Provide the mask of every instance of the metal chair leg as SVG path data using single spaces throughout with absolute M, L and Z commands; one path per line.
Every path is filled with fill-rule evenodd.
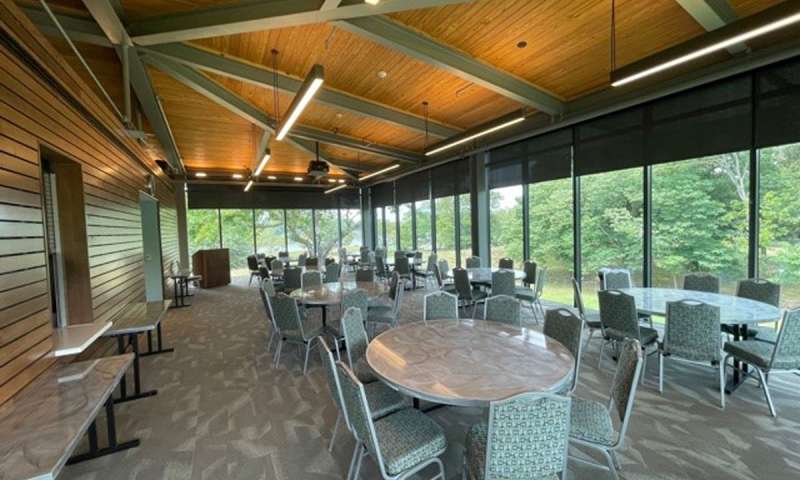
M 332 452 L 334 447 L 336 438 L 338 431 L 339 426 L 341 421 L 342 416 L 340 411 L 337 415 L 337 417 L 329 444 L 328 451 Z
M 642 368 L 640 376 L 640 385 L 644 385 L 644 379 L 646 375 L 647 361 L 648 355 L 646 351 L 644 351 L 643 357 Z
M 355 466 L 358 455 L 360 451 L 360 444 L 356 441 L 351 459 L 348 470 L 347 475 L 347 480 L 351 480 L 354 478 L 354 474 Z
M 610 452 L 609 450 L 610 457 L 612 458 L 614 465 L 617 470 L 622 470 L 621 465 L 615 451 L 611 450 Z
M 726 378 L 725 373 L 725 366 L 723 362 L 719 362 L 719 378 L 720 400 L 721 407 L 724 411 L 725 407 L 725 382 Z
M 357 480 L 360 475 L 360 470 L 363 460 L 365 449 L 362 445 L 358 444 L 358 454 L 354 474 L 352 478 L 353 480 Z
M 303 371 L 303 375 L 306 375 L 309 358 L 310 350 L 310 342 L 306 342 L 305 347 L 306 345 L 305 352 L 305 357 Z
M 603 340 L 599 354 L 598 367 L 598 369 L 601 369 L 602 365 L 604 350 L 608 342 L 604 339 Z
M 659 351 L 659 393 L 663 393 L 663 387 L 664 367 L 664 356 L 662 351 Z
M 619 478 L 615 464 L 614 460 L 611 455 L 609 451 L 603 449 L 602 451 L 607 460 L 608 468 L 613 480 L 619 480 Z
M 755 369 L 758 373 L 761 384 L 769 407 L 770 413 L 773 417 L 777 417 L 776 411 L 773 403 L 769 389 L 764 372 L 760 368 L 756 367 Z
M 274 357 L 274 367 L 278 367 L 279 365 L 281 353 L 282 351 L 283 343 L 279 337 L 278 342 L 278 343 Z

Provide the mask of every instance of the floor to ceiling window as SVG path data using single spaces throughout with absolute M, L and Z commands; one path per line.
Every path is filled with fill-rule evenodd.
M 461 266 L 465 265 L 465 259 L 472 256 L 472 236 L 471 227 L 472 223 L 470 194 L 467 193 L 459 195 L 459 224 L 460 228 L 458 233 L 460 246 L 458 259 Z
M 640 167 L 631 169 L 581 176 L 581 260 L 583 301 L 587 306 L 596 307 L 598 302 L 596 294 L 599 286 L 597 273 L 600 268 L 625 268 L 631 271 L 634 285 L 642 286 L 643 249 L 643 171 Z
M 446 260 L 451 268 L 455 267 L 457 262 L 457 258 L 455 250 L 455 236 L 456 232 L 455 225 L 455 202 L 453 196 L 448 196 L 435 199 L 435 204 L 436 218 L 435 222 L 436 230 L 436 246 L 437 256 L 439 260 Z
M 247 209 L 221 209 L 222 235 L 222 246 L 229 250 L 230 266 L 233 275 L 248 274 L 247 256 L 254 254 L 253 219 L 253 210 Z
M 315 210 L 316 229 L 316 254 L 321 258 L 328 258 L 326 257 L 338 258 L 339 236 L 338 211 L 334 209 L 325 209 L 323 210 Z
M 571 177 L 555 180 L 529 184 L 529 245 L 530 257 L 540 266 L 547 269 L 543 292 L 543 297 L 548 300 L 571 305 L 574 297 L 572 284 L 573 270 L 573 190 Z
M 432 226 L 431 205 L 430 200 L 421 200 L 415 202 L 416 224 L 416 241 L 417 249 L 428 254 L 432 251 Z
M 386 240 L 387 258 L 392 259 L 395 251 L 399 249 L 397 243 L 397 220 L 395 207 L 391 206 L 387 206 L 385 209 L 385 220 Z
M 255 212 L 255 219 L 257 252 L 269 256 L 278 256 L 279 251 L 284 251 L 286 247 L 284 210 L 278 209 L 257 209 Z
M 707 272 L 720 277 L 722 293 L 734 293 L 737 281 L 747 277 L 749 178 L 749 152 L 737 152 L 652 166 L 652 227 L 653 249 L 653 286 L 682 289 L 683 277 L 688 272 Z
M 343 247 L 352 252 L 358 252 L 361 246 L 365 244 L 363 240 L 362 221 L 361 210 L 357 209 L 341 209 L 341 230 L 342 238 L 341 243 Z
M 374 222 L 375 248 L 386 248 L 385 235 L 384 212 L 384 207 L 374 208 L 374 216 L 373 214 Z
M 406 251 L 409 251 L 414 249 L 413 239 L 414 241 L 413 232 L 413 213 L 411 203 L 409 203 L 399 205 L 399 219 L 400 241 L 399 249 Z
M 187 219 L 189 250 L 193 253 L 199 250 L 220 248 L 219 214 L 219 210 L 215 209 L 189 209 L 187 212 Z
M 312 210 L 306 209 L 288 209 L 286 212 L 286 225 L 288 241 L 288 251 L 291 258 L 295 259 L 301 254 L 305 253 L 309 255 L 314 255 L 314 242 L 313 227 Z
M 524 262 L 523 247 L 523 237 L 522 211 L 523 189 L 522 185 L 514 185 L 490 190 L 490 252 L 492 266 L 496 266 L 501 258 L 507 257 L 513 259 L 515 268 L 521 268 Z
M 782 146 L 766 148 L 759 151 L 760 217 L 759 244 L 759 277 L 768 279 L 781 285 L 781 302 L 783 307 L 794 308 L 800 306 L 800 195 L 797 191 L 800 180 L 800 143 Z

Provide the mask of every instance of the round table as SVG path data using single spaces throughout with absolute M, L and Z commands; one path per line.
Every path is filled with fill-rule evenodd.
M 619 290 L 634 297 L 637 309 L 640 313 L 659 316 L 666 316 L 666 303 L 684 300 L 697 301 L 720 307 L 720 323 L 727 325 L 744 325 L 778 320 L 780 316 L 780 311 L 777 307 L 761 302 L 731 295 L 719 294 L 689 290 L 664 288 L 628 288 Z
M 516 282 L 525 278 L 525 271 L 505 269 L 482 267 L 476 268 L 468 268 L 466 269 L 471 282 L 491 286 L 492 282 L 492 273 L 499 271 L 512 271 Z
M 534 330 L 522 329 L 501 323 L 479 320 L 452 319 L 413 323 L 386 331 L 370 342 L 366 354 L 369 365 L 380 379 L 402 392 L 412 397 L 441 404 L 474 407 L 487 407 L 491 402 L 524 392 L 554 392 L 560 390 L 570 382 L 574 366 L 574 357 L 562 344 Z
M 296 289 L 290 293 L 290 297 L 307 307 L 318 307 L 322 308 L 322 317 L 323 325 L 326 325 L 327 315 L 327 307 L 340 304 L 342 299 L 343 293 L 358 289 L 362 289 L 366 291 L 369 298 L 374 298 L 382 295 L 388 291 L 388 287 L 385 284 L 377 282 L 366 282 L 344 281 L 346 282 L 327 283 L 323 283 L 322 287 L 308 287 Z

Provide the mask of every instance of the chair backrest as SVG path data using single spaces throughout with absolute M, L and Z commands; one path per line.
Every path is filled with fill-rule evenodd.
M 800 307 L 794 309 L 785 311 L 782 320 L 781 326 L 771 360 L 770 368 L 785 369 L 800 369 Z
M 468 300 L 472 299 L 472 288 L 470 282 L 468 273 L 466 269 L 460 268 L 454 268 L 453 271 L 453 275 L 455 287 L 458 294 L 462 299 Z
M 276 295 L 276 291 L 272 279 L 267 277 L 262 280 L 261 285 L 262 289 L 267 296 L 271 297 Z
M 297 267 L 291 267 L 284 270 L 284 286 L 286 290 L 293 290 L 302 287 L 301 278 L 303 272 L 301 268 Z
M 521 327 L 520 302 L 514 296 L 508 295 L 494 295 L 486 300 L 484 310 L 484 320 L 499 322 L 509 324 L 517 327 Z
M 326 257 L 324 261 L 324 265 L 327 267 L 329 265 L 336 263 L 336 258 Z
M 323 282 L 322 281 L 322 276 L 321 272 L 313 270 L 315 271 L 306 271 L 302 273 L 301 282 L 301 288 L 308 288 L 321 287 Z
M 524 275 L 523 283 L 528 285 L 535 284 L 536 280 L 537 269 L 538 265 L 535 261 L 525 261 L 523 267 Z
M 399 315 L 405 290 L 404 288 L 395 288 L 395 295 L 393 298 L 393 306 L 392 313 L 396 321 L 399 319 Z
M 375 271 L 372 269 L 366 269 L 363 268 L 356 270 L 356 274 L 355 276 L 357 282 L 374 282 L 375 278 Z
M 572 279 L 575 301 L 577 305 L 578 311 L 581 317 L 586 321 L 586 312 L 584 304 L 582 297 L 581 288 L 579 283 L 577 279 L 573 277 Z
M 298 266 L 300 267 L 304 267 L 306 263 L 308 256 L 306 253 L 303 253 L 298 256 Z
M 426 269 L 426 272 L 433 272 L 433 267 L 436 266 L 437 262 L 437 256 L 435 253 L 431 253 L 428 257 Z
M 360 253 L 360 261 L 363 263 L 369 263 L 370 261 L 370 253 L 368 249 L 361 248 Z
M 278 253 L 278 257 L 279 259 L 283 258 L 287 258 L 287 260 L 289 256 L 287 251 L 279 251 Z
M 259 265 L 258 271 L 260 276 L 263 278 L 269 276 L 269 268 L 265 265 Z
M 492 273 L 492 285 L 491 289 L 492 295 L 515 295 L 515 276 L 513 271 L 509 270 L 499 270 Z
M 400 281 L 399 273 L 393 272 L 389 280 L 389 298 L 393 300 L 395 299 Z
M 407 256 L 404 256 L 396 258 L 395 263 L 395 270 L 402 275 L 410 275 L 410 269 L 409 260 Z
M 449 276 L 450 272 L 450 268 L 448 263 L 446 259 L 443 259 L 438 261 L 438 267 L 440 275 L 442 279 L 443 280 Z
M 481 261 L 480 257 L 475 256 L 471 256 L 466 259 L 466 268 L 480 268 L 481 266 Z
M 378 276 L 385 277 L 386 275 L 386 269 L 384 257 L 378 256 L 376 256 L 375 260 L 376 269 L 376 273 Z
M 283 274 L 284 266 L 282 261 L 278 259 L 273 259 L 270 266 L 272 271 L 272 274 L 275 275 L 279 276 Z
M 324 280 L 325 283 L 334 283 L 339 281 L 341 268 L 339 263 L 333 262 L 326 265 Z
M 559 395 L 527 392 L 490 404 L 484 478 L 489 479 L 534 479 L 557 478 L 559 473 L 566 472 L 570 422 L 571 398 Z
M 352 307 L 357 308 L 361 313 L 362 322 L 367 318 L 369 303 L 369 297 L 367 291 L 363 289 L 354 289 L 356 290 L 345 291 L 342 296 L 341 305 L 342 312 Z
M 426 295 L 425 294 L 423 308 L 423 320 L 427 322 L 428 320 L 451 319 L 458 319 L 458 297 L 449 293 L 442 291 L 437 291 Z
M 308 268 L 317 268 L 319 265 L 319 261 L 318 257 L 315 257 L 311 256 L 313 257 L 309 257 L 306 259 L 305 266 Z
M 763 279 L 749 279 L 738 282 L 736 292 L 736 296 L 762 302 L 777 307 L 780 305 L 780 285 Z
M 604 290 L 631 288 L 632 284 L 630 271 L 626 269 L 601 268 L 598 274 L 601 280 L 601 289 Z
M 338 371 L 334 357 L 332 352 L 325 341 L 322 336 L 316 338 L 320 345 L 320 357 L 326 374 L 326 378 L 331 395 L 335 403 L 345 420 L 346 425 L 350 430 L 350 425 L 346 410 L 343 406 L 342 394 Z
M 368 337 L 361 314 L 361 310 L 355 307 L 351 307 L 344 311 L 341 320 L 341 326 L 345 342 L 347 353 L 349 366 L 352 368 L 366 353 L 368 342 Z
M 499 258 L 498 267 L 498 268 L 505 269 L 513 269 L 514 267 L 514 260 L 508 257 L 504 257 L 500 259 Z
M 620 337 L 640 340 L 640 330 L 637 311 L 633 297 L 617 290 L 600 290 L 598 294 L 601 324 L 604 331 Z
M 673 355 L 695 361 L 721 361 L 722 338 L 720 334 L 720 310 L 718 306 L 691 300 L 683 300 L 674 302 L 668 302 L 666 307 L 666 320 L 663 343 L 663 352 Z
M 422 260 L 423 256 L 423 255 L 421 251 L 415 251 L 414 254 L 414 261 L 416 264 L 420 264 Z
M 394 253 L 395 263 L 400 258 L 407 258 L 405 252 L 401 250 L 396 250 Z
M 248 255 L 247 258 L 247 262 L 248 268 L 252 271 L 257 271 L 259 268 L 258 258 L 254 255 Z
M 622 343 L 620 347 L 617 367 L 612 384 L 609 401 L 608 408 L 616 412 L 621 422 L 617 443 L 621 446 L 625 437 L 633 407 L 642 367 L 643 356 L 641 346 L 638 340 L 628 339 Z
M 547 269 L 543 267 L 539 267 L 537 270 L 537 279 L 535 283 L 535 294 L 536 298 L 541 298 L 542 296 L 546 280 Z
M 685 274 L 683 281 L 683 289 L 688 290 L 712 293 L 720 293 L 720 281 L 718 277 L 707 273 L 699 272 Z
M 575 359 L 575 366 L 570 391 L 574 391 L 577 387 L 582 351 L 582 334 L 584 321 L 572 311 L 565 308 L 548 309 L 545 315 L 543 331 L 545 335 L 558 341 L 568 349 Z
M 273 316 L 275 324 L 278 328 L 279 332 L 283 332 L 291 330 L 298 330 L 303 334 L 303 326 L 300 320 L 299 311 L 296 301 L 287 295 L 281 293 L 268 299 L 272 307 Z
M 275 324 L 274 317 L 269 299 L 272 296 L 274 296 L 274 288 L 272 295 L 267 294 L 268 287 L 265 287 L 263 283 L 262 283 L 259 293 L 265 308 L 268 319 L 274 328 Z M 277 327 L 275 330 L 277 331 Z
M 385 259 L 386 257 L 386 249 L 384 248 L 376 248 L 375 251 L 375 255 L 376 259 L 379 258 Z

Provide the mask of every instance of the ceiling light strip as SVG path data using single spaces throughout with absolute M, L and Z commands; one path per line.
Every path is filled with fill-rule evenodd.
M 305 108 L 322 85 L 324 81 L 324 70 L 321 65 L 315 64 L 305 79 L 300 89 L 295 96 L 289 108 L 287 115 L 277 128 L 276 140 L 282 141 L 286 136 Z
M 382 174 L 393 170 L 400 167 L 400 165 L 399 164 L 395 164 L 390 166 L 372 173 L 359 177 L 360 182 L 368 179 Z
M 525 120 L 525 116 L 521 116 L 494 126 L 457 140 L 450 142 L 426 152 L 425 155 L 430 156 L 470 141 L 508 127 L 521 122 Z
M 244 188 L 244 191 L 247 192 L 251 189 L 254 183 L 254 182 L 251 178 L 251 181 L 250 179 Z
M 254 176 L 258 177 L 260 175 L 267 164 L 271 157 L 271 150 L 267 149 L 259 164 L 256 169 L 254 173 Z
M 346 184 L 342 184 L 324 191 L 324 194 L 329 194 L 346 188 L 349 186 Z

